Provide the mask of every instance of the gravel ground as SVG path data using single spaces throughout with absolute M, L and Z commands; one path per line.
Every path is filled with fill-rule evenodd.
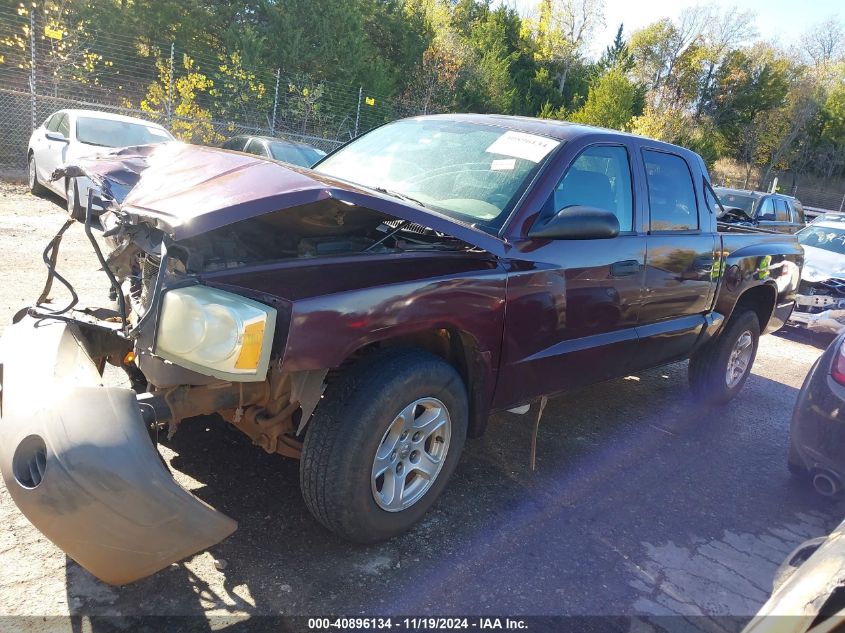
M 83 615 L 206 614 L 213 629 L 226 628 L 228 620 L 211 616 L 367 614 L 685 615 L 699 628 L 736 628 L 767 599 L 775 569 L 795 544 L 830 531 L 843 517 L 842 503 L 823 500 L 788 476 L 785 465 L 789 416 L 803 378 L 827 342 L 788 332 L 763 338 L 754 371 L 742 394 L 725 408 L 707 409 L 692 402 L 686 384 L 685 362 L 573 392 L 550 402 L 540 429 L 537 472 L 529 470 L 530 417 L 497 415 L 484 439 L 470 441 L 448 491 L 422 523 L 408 534 L 378 546 L 362 547 L 337 540 L 309 517 L 298 492 L 298 464 L 253 448 L 247 439 L 215 417 L 187 422 L 163 452 L 182 486 L 239 521 L 240 529 L 222 544 L 123 589 L 101 584 L 28 525 L 0 484 L 0 615 Z M 59 200 L 34 198 L 20 185 L 0 184 L 0 332 L 16 310 L 38 296 L 44 277 L 41 250 L 64 220 Z M 62 247 L 60 263 L 84 298 L 104 297 L 104 280 L 81 230 L 73 226 Z M 726 623 L 708 618 L 740 615 Z

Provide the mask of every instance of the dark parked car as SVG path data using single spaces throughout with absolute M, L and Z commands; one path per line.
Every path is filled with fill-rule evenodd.
M 240 135 L 227 140 L 221 147 L 225 149 L 240 151 L 277 160 L 304 167 L 310 167 L 326 156 L 326 152 L 307 144 L 266 136 L 258 136 Z
M 466 438 L 483 434 L 491 411 L 525 412 L 530 404 L 569 389 L 690 357 L 691 391 L 712 406 L 736 397 L 751 371 L 760 334 L 780 328 L 792 308 L 803 254 L 794 237 L 736 227 L 725 235 L 717 230 L 718 204 L 701 157 L 681 147 L 606 130 L 534 119 L 478 115 L 445 115 L 404 120 L 379 127 L 338 150 L 307 173 L 254 156 L 193 146 L 113 155 L 76 166 L 108 191 L 129 191 L 103 219 L 104 229 L 120 243 L 104 260 L 119 310 L 49 313 L 50 303 L 21 312 L 2 338 L 3 421 L 0 425 L 0 468 L 12 497 L 31 522 L 79 563 L 109 583 L 130 583 L 229 535 L 236 523 L 182 490 L 163 465 L 147 431 L 174 433 L 188 417 L 217 412 L 266 451 L 300 459 L 300 484 L 307 507 L 322 525 L 351 540 L 370 543 L 401 533 L 419 520 L 442 492 L 456 466 Z M 125 368 L 136 390 L 100 386 L 105 361 Z
M 817 492 L 828 497 L 841 493 L 845 474 L 845 345 L 845 333 L 839 335 L 813 365 L 802 386 L 792 417 L 788 461 L 789 470 L 795 475 L 811 480 Z
M 805 219 L 803 206 L 796 198 L 776 193 L 769 193 L 726 188 L 722 187 L 714 187 L 715 191 L 728 214 L 759 227 L 780 232 L 794 233 L 805 226 Z

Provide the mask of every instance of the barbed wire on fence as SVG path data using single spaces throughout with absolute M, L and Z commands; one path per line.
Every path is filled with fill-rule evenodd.
M 239 52 L 219 53 L 187 52 L 176 42 L 143 42 L 120 33 L 86 28 L 84 33 L 66 32 L 52 26 L 37 14 L 0 13 L 0 168 L 25 168 L 26 148 L 31 131 L 55 110 L 70 108 L 95 109 L 134 116 L 161 123 L 182 140 L 216 146 L 236 134 L 264 134 L 300 140 L 328 151 L 364 132 L 388 121 L 423 112 L 411 104 L 368 91 L 364 86 L 346 85 L 283 69 L 246 65 Z

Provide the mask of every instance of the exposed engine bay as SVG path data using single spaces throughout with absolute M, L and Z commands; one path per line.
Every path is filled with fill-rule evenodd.
M 329 199 L 233 223 L 168 245 L 168 268 L 166 275 L 172 280 L 213 272 L 298 259 L 428 251 L 460 251 L 479 250 L 458 239 L 411 222 L 394 219 L 375 211 Z M 155 282 L 160 273 L 163 243 L 169 241 L 164 233 L 146 223 L 130 223 L 119 211 L 108 211 L 101 219 L 114 250 L 106 257 L 109 267 L 122 287 L 129 307 L 127 318 L 132 327 L 137 325 L 153 304 Z
M 310 258 L 373 253 L 402 252 L 426 250 L 464 250 L 469 247 L 459 240 L 406 221 L 388 219 L 382 214 L 362 208 L 351 209 L 339 201 L 327 200 L 237 223 L 183 241 L 178 244 L 186 254 L 186 267 L 189 272 L 205 272 L 296 258 Z

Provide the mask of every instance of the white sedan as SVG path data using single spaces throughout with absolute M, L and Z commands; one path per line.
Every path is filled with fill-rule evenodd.
M 69 178 L 51 181 L 50 177 L 55 169 L 80 158 L 90 157 L 99 153 L 104 149 L 175 141 L 174 137 L 162 126 L 144 120 L 98 111 L 67 109 L 58 111 L 51 115 L 31 135 L 28 147 L 28 178 L 30 190 L 37 195 L 49 189 L 66 199 L 68 212 L 78 219 L 82 219 L 91 183 L 87 178 Z

